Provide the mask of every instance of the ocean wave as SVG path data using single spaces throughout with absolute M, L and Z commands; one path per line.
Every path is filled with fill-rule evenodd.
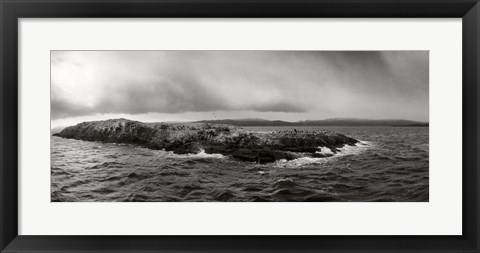
M 355 155 L 363 152 L 367 149 L 371 148 L 373 145 L 373 143 L 371 142 L 365 141 L 361 141 L 354 145 L 352 146 L 346 145 L 343 147 L 337 149 L 341 151 L 337 153 L 332 157 L 335 157 L 349 155 Z
M 274 164 L 275 167 L 290 168 L 296 168 L 308 165 L 320 164 L 324 164 L 329 162 L 340 157 L 350 155 L 357 155 L 372 147 L 374 143 L 366 141 L 361 141 L 355 145 L 351 146 L 347 145 L 341 148 L 336 148 L 341 152 L 334 153 L 328 148 L 320 147 L 322 151 L 317 151 L 317 153 L 328 154 L 333 154 L 332 156 L 323 158 L 303 157 L 295 159 L 289 161 L 284 159 L 277 161 Z

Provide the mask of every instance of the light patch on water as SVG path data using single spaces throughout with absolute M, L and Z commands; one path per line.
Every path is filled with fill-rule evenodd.
M 249 133 L 264 134 L 268 134 L 275 133 L 275 131 L 248 131 Z

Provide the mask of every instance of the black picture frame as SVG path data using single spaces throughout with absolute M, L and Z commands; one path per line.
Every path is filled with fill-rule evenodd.
M 479 252 L 479 148 L 479 112 L 480 8 L 479 0 L 256 0 L 119 0 L 115 1 L 97 0 L 0 0 L 1 33 L 0 92 L 1 105 L 0 124 L 0 174 L 1 184 L 0 246 L 1 252 L 134 252 L 184 252 L 188 251 L 209 252 L 269 252 L 273 251 L 292 252 L 473 252 Z M 268 18 L 281 17 L 337 17 L 356 18 L 360 17 L 379 18 L 463 18 L 463 36 L 463 160 L 463 236 L 457 236 L 26 236 L 18 235 L 18 94 L 18 18 L 52 18 L 56 17 L 81 18 L 94 18 L 205 17 L 245 18 L 250 17 Z

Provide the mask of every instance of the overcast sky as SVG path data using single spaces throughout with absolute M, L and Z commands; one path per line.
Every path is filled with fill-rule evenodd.
M 347 117 L 381 119 L 403 119 L 428 121 L 429 68 L 428 51 L 364 51 L 360 52 L 338 51 L 51 51 L 51 107 L 52 127 L 73 124 L 83 121 L 122 117 L 144 121 L 186 121 L 208 119 L 239 118 L 254 118 L 277 119 L 291 121 L 321 119 L 336 117 Z

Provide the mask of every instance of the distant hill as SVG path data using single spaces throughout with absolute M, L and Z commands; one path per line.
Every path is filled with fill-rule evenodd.
M 317 120 L 308 120 L 302 121 L 292 122 L 277 120 L 251 119 L 232 119 L 210 120 L 198 121 L 195 123 L 227 124 L 237 126 L 398 126 L 420 126 L 425 127 L 429 126 L 429 123 L 416 121 L 393 119 L 375 120 L 369 119 L 347 118 L 329 118 L 331 119 Z
M 293 126 L 296 124 L 295 123 L 277 120 L 271 120 L 273 121 L 261 119 L 222 119 L 220 120 L 210 120 L 198 121 L 194 123 L 202 123 L 221 124 L 225 124 L 237 126 Z

